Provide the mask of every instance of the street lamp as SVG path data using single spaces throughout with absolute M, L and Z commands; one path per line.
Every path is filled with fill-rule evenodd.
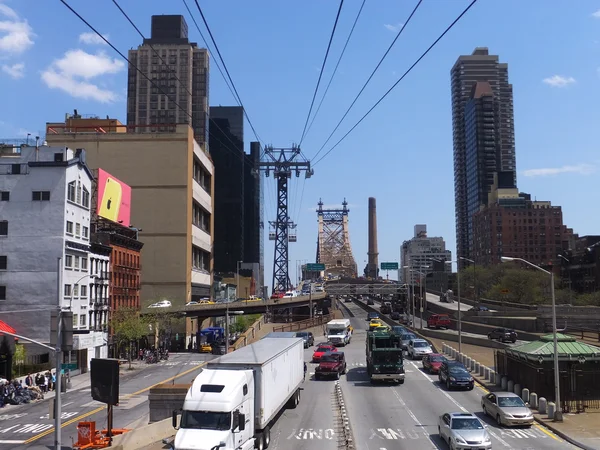
M 526 264 L 538 270 L 550 275 L 551 281 L 552 318 L 553 332 L 553 344 L 554 356 L 553 354 L 554 370 L 555 396 L 556 409 L 554 417 L 554 421 L 563 422 L 562 409 L 560 399 L 560 378 L 558 352 L 557 320 L 556 315 L 556 303 L 554 283 L 554 272 L 546 270 L 522 258 L 508 257 L 501 257 L 501 262 L 509 262 L 518 261 Z
M 418 271 L 414 271 L 420 275 L 420 298 L 421 296 L 420 303 L 420 329 L 423 329 L 423 304 L 424 306 L 423 299 L 425 295 L 425 303 L 427 294 L 426 289 L 426 280 L 427 274 L 423 272 Z
M 239 273 L 240 269 L 240 264 L 244 263 L 242 262 L 244 261 L 237 261 L 236 264 L 236 301 L 240 299 L 241 290 L 240 287 L 240 275 Z
M 412 325 L 414 328 L 415 324 L 415 309 L 414 288 L 414 280 L 412 274 L 414 270 L 411 265 L 406 265 L 402 267 L 404 268 L 402 269 L 408 269 L 409 273 L 411 289 L 410 288 L 411 297 L 411 301 L 412 317 L 413 315 L 412 321 Z
M 478 290 L 476 274 L 476 263 L 474 260 L 464 257 L 459 257 L 460 260 L 466 261 L 472 264 L 473 264 L 474 280 L 475 300 L 477 303 L 478 301 Z
M 572 289 L 571 271 L 570 268 L 567 268 L 568 275 L 569 279 L 569 290 L 573 290 Z M 571 264 L 571 260 L 563 255 L 561 254 L 556 255 L 560 258 L 561 258 L 566 261 L 569 265 Z
M 243 315 L 245 311 L 229 311 L 229 304 L 227 304 L 226 309 L 226 314 L 225 335 L 225 354 L 228 354 L 229 350 L 229 316 L 230 314 L 237 315 Z
M 458 342 L 458 352 L 461 353 L 462 347 L 462 321 L 461 298 L 461 293 L 460 272 L 459 263 L 461 259 L 460 256 L 457 260 L 451 261 L 444 261 L 445 264 L 450 264 L 457 263 L 457 286 L 458 290 L 457 295 L 458 300 L 457 301 L 457 307 L 458 309 L 457 314 L 458 322 L 457 320 Z

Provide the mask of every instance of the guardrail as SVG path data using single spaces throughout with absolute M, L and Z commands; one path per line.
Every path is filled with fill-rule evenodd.
M 305 320 L 286 324 L 277 327 L 273 327 L 273 332 L 284 332 L 299 331 L 303 330 L 328 323 L 331 320 L 335 318 L 335 314 L 329 314 L 327 315 L 316 316 L 310 319 Z
M 235 342 L 231 347 L 236 350 L 249 344 L 253 342 L 255 338 L 257 333 L 262 327 L 265 323 L 265 316 L 261 314 L 260 318 L 255 321 Z
M 518 309 L 531 310 L 537 310 L 537 306 L 533 305 L 529 305 L 517 303 L 494 300 L 481 298 L 477 301 L 470 298 L 462 297 L 461 295 L 461 302 L 469 305 L 474 306 L 478 304 L 482 304 L 495 307 L 501 307 Z M 426 290 L 430 294 L 439 296 L 442 292 L 429 289 Z M 454 296 L 456 299 L 457 295 L 455 292 Z
M 600 330 L 596 329 L 597 330 L 584 328 L 567 327 L 567 329 L 561 332 L 568 335 L 575 336 L 582 340 L 588 340 L 593 341 L 600 342 Z

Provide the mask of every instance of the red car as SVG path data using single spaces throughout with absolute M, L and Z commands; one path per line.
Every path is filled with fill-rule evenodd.
M 284 292 L 274 292 L 270 298 L 273 300 L 275 300 L 283 298 L 285 294 Z
M 427 328 L 444 328 L 449 329 L 451 325 L 450 317 L 446 314 L 432 314 L 427 320 Z
M 347 368 L 344 352 L 335 352 L 324 354 L 315 370 L 315 380 L 319 380 L 328 377 L 334 377 L 335 379 L 339 379 L 341 374 L 342 375 L 346 373 Z
M 431 373 L 438 373 L 441 366 L 443 362 L 447 361 L 446 357 L 441 354 L 433 353 L 431 354 L 424 355 L 422 361 L 423 369 Z
M 338 351 L 336 347 L 334 345 L 326 343 L 322 343 L 317 346 L 317 347 L 314 352 L 312 358 L 312 362 L 319 362 L 323 356 L 327 353 L 334 353 Z

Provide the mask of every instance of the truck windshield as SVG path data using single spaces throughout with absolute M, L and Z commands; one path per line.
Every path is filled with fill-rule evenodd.
M 330 329 L 332 328 L 328 329 L 328 334 L 331 335 L 343 335 L 345 331 L 345 329 Z
M 194 411 L 188 410 L 183 410 L 181 420 L 181 428 L 188 429 L 199 429 L 222 430 L 230 430 L 232 423 L 231 412 Z
M 373 356 L 374 356 L 374 362 L 377 364 L 396 364 L 402 361 L 402 356 L 401 352 L 375 352 Z

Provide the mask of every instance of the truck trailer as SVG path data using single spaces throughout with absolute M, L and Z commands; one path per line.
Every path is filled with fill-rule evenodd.
M 270 430 L 278 414 L 284 407 L 295 408 L 300 400 L 300 392 L 304 377 L 304 344 L 301 338 L 263 339 L 209 362 L 195 379 L 185 398 L 178 428 L 177 421 L 178 411 L 173 411 L 173 426 L 177 429 L 173 450 L 197 450 L 232 449 L 249 450 L 255 448 L 261 450 L 267 448 L 271 441 Z

